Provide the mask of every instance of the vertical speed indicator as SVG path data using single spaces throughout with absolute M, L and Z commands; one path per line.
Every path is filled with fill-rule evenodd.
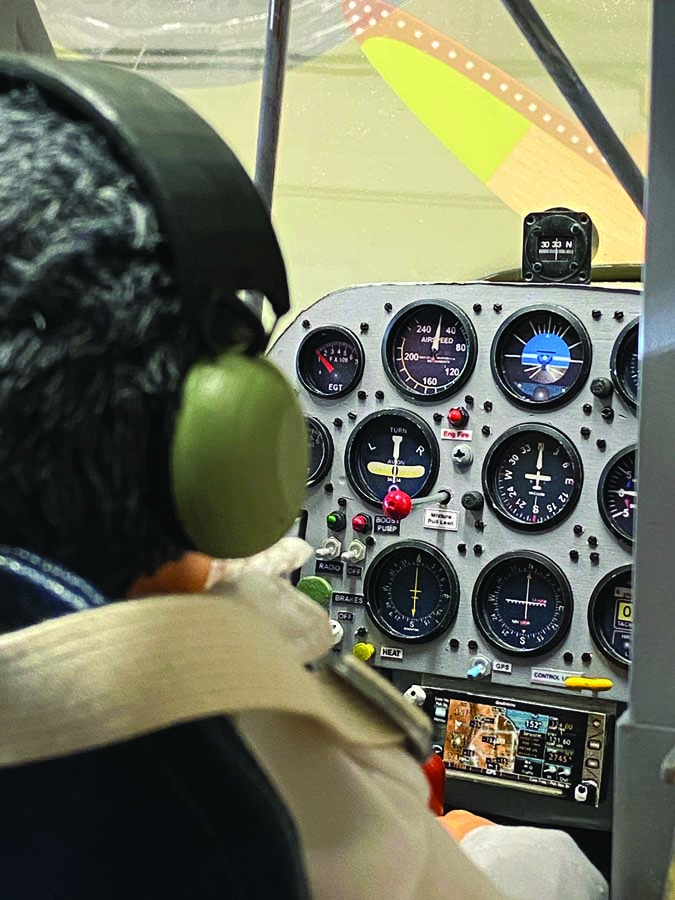
M 471 322 L 460 309 L 445 301 L 418 301 L 405 307 L 394 317 L 386 330 L 382 346 L 383 365 L 389 378 L 401 393 L 413 399 L 435 401 L 450 396 L 458 390 L 471 374 L 475 365 L 477 350 L 477 338 Z

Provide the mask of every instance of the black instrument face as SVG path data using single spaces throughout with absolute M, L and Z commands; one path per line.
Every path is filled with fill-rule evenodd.
M 557 565 L 543 555 L 529 551 L 516 551 L 497 558 L 481 572 L 474 588 L 472 604 L 474 618 L 481 632 L 490 643 L 504 651 L 525 655 L 537 654 L 551 649 L 562 640 L 570 626 L 573 609 L 572 593 L 568 581 Z
M 375 557 L 366 574 L 364 585 L 365 601 L 367 612 L 380 630 L 399 641 L 421 643 L 430 640 L 447 630 L 455 619 L 459 602 L 459 584 L 454 568 L 442 552 L 433 546 L 421 541 L 402 541 L 388 548 Z
M 503 521 L 515 528 L 532 531 L 546 529 L 560 523 L 572 512 L 579 498 L 583 481 L 582 463 L 576 448 L 564 434 L 553 427 L 541 424 L 517 425 L 506 431 L 493 445 L 486 456 L 482 475 L 485 494 L 492 509 Z
M 334 450 L 333 440 L 325 425 L 319 420 L 313 417 L 306 416 L 305 418 L 308 434 L 309 460 L 307 474 L 306 486 L 310 487 L 319 483 L 327 474 L 333 462 Z
M 382 348 L 383 365 L 389 378 L 402 394 L 416 399 L 433 401 L 445 398 L 456 392 L 472 373 L 476 360 L 477 340 L 474 328 L 465 314 L 452 304 L 442 301 L 423 301 L 406 306 L 391 321 L 385 333 Z
M 592 354 L 590 338 L 581 321 L 573 314 L 559 307 L 543 306 L 520 311 L 506 319 L 499 329 L 493 342 L 491 354 L 491 366 L 497 384 L 511 401 L 528 408 L 549 409 L 563 405 L 576 395 L 586 381 L 591 365 Z
M 639 318 L 627 325 L 618 336 L 613 348 L 610 363 L 611 374 L 616 390 L 625 402 L 635 411 L 637 405 L 639 382 L 638 340 L 639 336 Z
M 368 415 L 353 431 L 348 442 L 345 455 L 345 466 L 348 479 L 361 498 L 379 506 L 391 487 L 398 487 L 413 497 L 426 495 L 437 479 L 439 467 L 439 450 L 437 441 L 431 428 L 417 415 L 397 409 L 390 409 Z
M 603 654 L 611 660 L 623 666 L 628 666 L 631 661 L 632 629 L 633 621 L 632 586 L 632 566 L 626 565 L 611 572 L 600 581 L 592 594 L 588 610 L 588 618 L 589 628 L 596 644 Z
M 363 348 L 354 334 L 347 329 L 337 326 L 313 330 L 302 342 L 297 353 L 296 366 L 298 378 L 307 390 L 316 396 L 335 399 L 348 393 L 354 389 L 361 379 L 365 361 Z
M 631 447 L 616 454 L 608 463 L 601 475 L 598 486 L 597 499 L 600 512 L 605 523 L 610 530 L 625 542 L 632 544 L 637 497 L 637 484 L 635 447 Z

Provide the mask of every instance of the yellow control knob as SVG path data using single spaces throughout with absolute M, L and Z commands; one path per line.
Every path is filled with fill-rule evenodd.
M 376 652 L 374 645 L 363 642 L 359 642 L 354 645 L 352 651 L 357 658 L 365 662 L 369 660 Z
M 565 679 L 565 687 L 571 690 L 588 690 L 598 692 L 611 690 L 613 686 L 613 680 L 606 678 L 597 678 L 577 676 L 572 676 Z

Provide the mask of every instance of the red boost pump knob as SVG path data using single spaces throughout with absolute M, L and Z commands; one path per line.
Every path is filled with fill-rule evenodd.
M 383 501 L 382 506 L 384 513 L 391 518 L 396 520 L 400 520 L 408 516 L 412 507 L 412 499 L 407 493 L 399 489 L 394 488 L 387 493 Z
M 371 517 L 363 513 L 359 513 L 352 518 L 352 527 L 355 532 L 360 533 L 369 533 L 372 528 L 372 521 Z
M 454 428 L 463 428 L 468 423 L 469 417 L 468 411 L 463 407 L 453 407 L 448 411 L 447 418 L 450 426 Z

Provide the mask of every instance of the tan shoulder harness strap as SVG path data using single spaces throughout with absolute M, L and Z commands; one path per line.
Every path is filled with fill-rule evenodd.
M 247 710 L 273 710 L 316 720 L 344 743 L 376 748 L 407 742 L 419 759 L 429 750 L 430 729 L 424 714 L 402 701 L 397 691 L 349 655 L 309 672 L 296 658 L 274 628 L 244 606 L 227 604 L 222 598 L 200 595 L 166 597 L 120 602 L 51 620 L 0 637 L 0 767 L 61 756 L 118 742 L 186 721 Z

